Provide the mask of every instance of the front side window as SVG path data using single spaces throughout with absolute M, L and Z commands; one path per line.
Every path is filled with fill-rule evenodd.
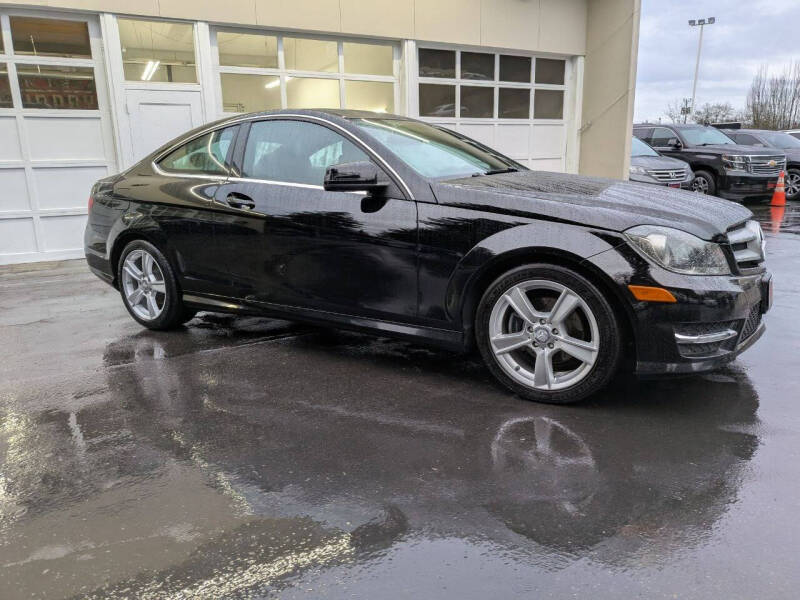
M 688 128 L 682 130 L 682 135 L 690 145 L 696 146 L 711 145 L 725 145 L 734 144 L 734 141 L 719 130 L 712 127 L 700 127 L 696 128 Z
M 357 119 L 354 123 L 375 138 L 394 153 L 410 167 L 423 176 L 433 178 L 452 178 L 508 168 L 521 169 L 522 167 L 511 160 L 473 141 L 445 130 L 421 122 L 397 119 Z
M 663 127 L 656 127 L 653 131 L 652 136 L 648 143 L 655 147 L 667 147 L 670 140 L 677 139 L 677 135 L 670 129 Z
M 350 141 L 326 127 L 312 123 L 301 121 L 271 119 L 253 123 L 250 130 L 245 151 L 242 176 L 270 181 L 322 186 L 326 169 L 332 165 L 343 163 L 369 160 L 366 154 Z
M 237 126 L 214 131 L 194 139 L 172 152 L 160 161 L 159 166 L 166 171 L 192 174 L 223 175 L 227 174 L 226 159 L 237 128 Z
M 760 134 L 767 142 L 771 147 L 782 149 L 800 149 L 800 140 L 787 133 L 771 131 L 773 132 L 763 132 Z

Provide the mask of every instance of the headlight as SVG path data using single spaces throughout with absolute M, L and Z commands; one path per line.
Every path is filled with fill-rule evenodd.
M 747 170 L 747 157 L 742 155 L 723 155 L 722 158 L 723 166 L 728 170 Z
M 625 234 L 633 247 L 662 267 L 675 272 L 694 275 L 721 275 L 730 273 L 730 269 L 722 248 L 717 244 L 703 240 L 683 231 L 666 227 L 643 225 L 628 229 Z
M 647 171 L 644 167 L 631 165 L 629 168 L 629 173 L 632 174 L 647 175 Z

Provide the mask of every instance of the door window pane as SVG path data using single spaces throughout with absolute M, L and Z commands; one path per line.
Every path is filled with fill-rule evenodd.
M 528 119 L 530 114 L 530 90 L 526 88 L 525 89 L 511 88 L 500 88 L 498 102 L 499 102 L 498 113 L 498 118 L 511 118 Z
M 325 172 L 328 166 L 341 163 L 369 160 L 365 153 L 348 140 L 327 128 L 316 124 L 299 121 L 279 120 L 268 120 L 254 123 L 251 127 L 246 146 L 243 167 L 244 176 L 263 180 L 296 183 L 322 186 Z
M 13 47 L 15 54 L 24 55 L 87 58 L 91 58 L 91 50 L 87 22 L 13 16 L 10 20 Z
M 427 84 L 419 84 L 419 112 L 421 116 L 450 117 L 455 117 L 455 86 L 451 85 Z
M 0 108 L 12 108 L 13 105 L 8 76 L 7 67 L 4 63 L 0 63 Z
M 428 77 L 455 78 L 455 51 L 434 49 L 419 49 L 419 77 Z
M 531 57 L 500 55 L 500 81 L 530 83 L 531 79 Z
M 393 76 L 393 47 L 389 45 L 381 45 L 357 43 L 343 42 L 344 72 L 350 73 Z
M 280 79 L 276 76 L 267 76 L 243 74 L 220 73 L 223 102 L 223 111 L 228 112 L 250 112 L 277 109 L 281 109 Z
M 257 67 L 266 68 L 278 68 L 277 37 L 265 35 L 232 33 L 219 31 L 217 35 L 217 41 L 219 53 L 219 64 L 225 66 Z
M 287 108 L 340 108 L 339 81 L 334 79 L 326 79 L 291 77 L 286 77 L 287 93 Z
M 41 65 L 17 64 L 17 72 L 23 108 L 70 109 L 97 110 L 98 106 L 93 69 L 89 67 L 76 67 Z
M 460 116 L 468 118 L 492 118 L 494 109 L 494 87 L 462 86 L 461 87 Z
M 563 118 L 563 91 L 547 90 L 536 90 L 534 93 L 534 118 L 539 119 L 559 119 Z
M 229 127 L 222 130 L 218 130 L 194 139 L 171 153 L 159 162 L 159 166 L 166 171 L 216 175 L 223 175 L 227 173 L 227 168 L 225 164 L 229 148 L 233 140 L 237 127 Z
M 283 43 L 286 69 L 292 70 L 338 72 L 338 57 L 337 42 L 331 41 L 285 37 Z
M 394 112 L 394 87 L 393 83 L 358 81 L 353 81 L 349 80 L 345 82 L 346 104 L 346 108 L 351 109 L 358 109 L 386 113 L 390 113 Z
M 667 128 L 661 127 L 653 128 L 650 144 L 655 147 L 666 147 L 671 139 L 676 139 L 677 137 L 673 131 Z
M 465 52 L 461 52 L 461 79 L 494 80 L 495 64 L 495 56 L 492 54 Z
M 118 21 L 125 79 L 133 81 L 147 81 L 193 83 L 197 82 L 195 60 L 193 26 L 188 24 L 180 23 L 132 20 L 120 18 Z
M 535 83 L 542 84 L 549 84 L 564 85 L 564 78 L 565 60 L 550 59 L 536 58 Z

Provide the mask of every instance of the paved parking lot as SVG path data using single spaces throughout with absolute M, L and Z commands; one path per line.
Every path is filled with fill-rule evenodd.
M 620 378 L 608 392 L 576 407 L 527 404 L 499 388 L 478 361 L 404 343 L 262 319 L 201 314 L 182 331 L 162 334 L 143 330 L 128 317 L 116 292 L 90 275 L 82 262 L 0 269 L 0 595 L 5 599 L 40 597 L 228 597 L 392 598 L 397 597 L 792 598 L 800 581 L 800 360 L 800 207 L 792 207 L 782 216 L 756 208 L 769 233 L 768 263 L 775 275 L 776 300 L 761 342 L 724 371 L 694 378 L 644 383 Z

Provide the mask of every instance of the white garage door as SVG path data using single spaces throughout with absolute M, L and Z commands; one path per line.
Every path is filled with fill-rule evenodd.
M 0 264 L 81 257 L 88 195 L 94 181 L 111 173 L 115 165 L 103 74 L 99 28 L 93 19 L 79 16 L 0 9 L 0 206 Z

